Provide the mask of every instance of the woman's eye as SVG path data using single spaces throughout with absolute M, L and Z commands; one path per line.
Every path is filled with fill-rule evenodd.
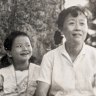
M 69 26 L 70 25 L 76 24 L 73 22 L 69 22 Z
M 85 25 L 85 23 L 81 22 L 80 25 Z

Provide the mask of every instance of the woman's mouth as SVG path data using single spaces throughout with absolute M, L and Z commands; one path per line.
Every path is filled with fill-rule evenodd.
M 82 36 L 82 34 L 80 33 L 73 33 L 72 35 L 76 37 L 77 36 Z

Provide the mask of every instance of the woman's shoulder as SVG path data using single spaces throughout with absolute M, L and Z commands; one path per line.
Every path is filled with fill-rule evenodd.
M 85 45 L 87 51 L 89 51 L 93 52 L 91 51 L 96 52 L 96 48 L 94 47 L 89 45 Z
M 96 59 L 96 48 L 89 45 L 86 45 L 85 48 L 86 55 L 89 56 L 89 57 L 94 59 L 95 61 Z
M 63 47 L 65 46 L 62 45 L 50 51 L 45 54 L 44 53 L 43 59 L 46 60 L 53 61 L 55 57 L 56 59 L 60 54 L 62 51 L 63 50 L 65 49 Z
M 50 57 L 50 58 L 55 55 L 59 53 L 60 51 L 61 50 L 62 50 L 64 46 L 62 45 L 60 45 L 60 46 L 56 48 L 51 50 L 45 54 L 43 55 L 49 57 Z
M 34 63 L 30 63 L 30 66 L 33 67 L 39 68 L 41 66 L 39 65 Z

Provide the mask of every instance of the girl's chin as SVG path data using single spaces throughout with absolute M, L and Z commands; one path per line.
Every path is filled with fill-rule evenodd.
M 18 60 L 20 62 L 25 62 L 29 61 L 29 58 L 23 58 Z

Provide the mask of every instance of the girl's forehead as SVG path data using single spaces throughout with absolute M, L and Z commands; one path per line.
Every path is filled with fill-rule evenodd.
M 29 38 L 26 36 L 19 36 L 15 38 L 14 41 L 15 42 L 19 43 L 18 42 L 24 43 L 22 42 L 30 42 Z

